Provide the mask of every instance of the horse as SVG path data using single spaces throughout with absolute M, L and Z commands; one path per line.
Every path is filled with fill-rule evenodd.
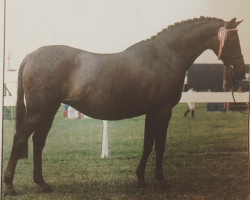
M 16 110 L 16 132 L 14 136 L 12 149 L 7 167 L 4 176 L 4 180 L 7 189 L 4 195 L 16 195 L 13 185 L 14 174 L 18 159 L 28 157 L 28 139 L 32 134 L 33 146 L 33 162 L 34 166 L 33 175 L 34 182 L 40 186 L 40 190 L 45 193 L 52 192 L 52 188 L 45 182 L 42 172 L 42 153 L 48 133 L 52 125 L 53 119 L 61 103 L 67 104 L 90 117 L 102 120 L 118 120 L 145 115 L 145 124 L 143 150 L 136 172 L 138 187 L 146 185 L 144 177 L 147 160 L 154 145 L 156 154 L 155 177 L 160 183 L 166 183 L 163 173 L 162 163 L 165 146 L 167 130 L 173 108 L 179 101 L 181 97 L 185 74 L 196 58 L 206 50 L 212 50 L 231 71 L 235 81 L 243 79 L 245 72 L 245 66 L 236 27 L 241 23 L 234 18 L 230 21 L 202 16 L 203 17 L 182 21 L 168 27 L 149 39 L 137 43 L 119 53 L 107 54 L 97 54 L 66 46 L 61 45 L 45 46 L 38 49 L 26 56 L 20 66 L 18 78 L 18 86 Z

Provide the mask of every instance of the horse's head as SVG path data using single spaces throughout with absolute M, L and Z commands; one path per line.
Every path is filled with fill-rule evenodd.
M 245 66 L 242 53 L 241 52 L 240 42 L 239 40 L 238 33 L 236 27 L 243 21 L 236 22 L 236 18 L 235 18 L 230 21 L 225 23 L 218 31 L 217 44 L 217 49 L 213 50 L 218 54 L 218 59 L 221 59 L 225 65 L 226 66 L 231 70 L 233 77 L 234 80 L 240 80 L 244 78 L 245 74 Z M 218 44 L 219 41 L 219 46 Z

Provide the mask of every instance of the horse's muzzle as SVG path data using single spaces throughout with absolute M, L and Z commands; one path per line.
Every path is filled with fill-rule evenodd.
M 234 79 L 237 80 L 241 80 L 245 78 L 245 68 L 244 68 L 240 70 L 239 69 L 233 70 L 232 74 Z
M 234 80 L 241 80 L 245 78 L 246 66 L 244 63 L 244 60 L 242 59 L 236 61 L 239 61 L 235 63 L 234 63 L 232 68 L 231 69 L 232 76 Z

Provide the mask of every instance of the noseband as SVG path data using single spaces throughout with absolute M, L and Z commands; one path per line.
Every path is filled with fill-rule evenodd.
M 243 55 L 241 54 L 236 56 L 232 56 L 231 55 L 232 59 L 236 59 L 243 58 Z

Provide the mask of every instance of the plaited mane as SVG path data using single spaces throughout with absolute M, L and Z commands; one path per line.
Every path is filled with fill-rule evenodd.
M 179 26 L 184 24 L 188 24 L 199 21 L 209 21 L 213 20 L 214 21 L 223 22 L 223 20 L 218 18 L 212 17 L 207 17 L 201 16 L 200 18 L 196 18 L 184 20 L 180 22 L 176 22 L 175 24 L 171 25 L 170 25 L 166 28 L 162 29 L 162 31 L 158 32 L 157 35 L 151 36 L 152 37 L 143 41 L 148 41 L 155 38 L 163 33 L 164 33 L 169 30 L 173 30 L 171 29 L 176 28 Z

